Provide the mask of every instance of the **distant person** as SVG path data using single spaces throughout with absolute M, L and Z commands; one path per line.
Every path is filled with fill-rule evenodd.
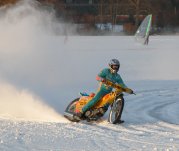
M 149 34 L 148 34 L 144 42 L 144 45 L 148 45 L 149 39 Z

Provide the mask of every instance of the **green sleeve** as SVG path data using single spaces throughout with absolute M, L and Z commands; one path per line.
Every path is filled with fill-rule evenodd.
M 102 78 L 106 78 L 107 74 L 108 70 L 107 72 L 108 69 L 104 69 L 97 75 Z
M 117 82 L 119 84 L 123 86 L 121 87 L 127 88 L 127 87 L 123 81 L 120 75 L 118 75 Z

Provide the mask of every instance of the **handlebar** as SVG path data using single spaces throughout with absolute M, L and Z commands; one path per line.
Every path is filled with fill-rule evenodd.
M 127 93 L 136 95 L 133 91 L 133 90 L 129 88 L 125 88 L 123 87 L 119 84 L 113 83 L 113 82 L 109 80 L 105 80 L 105 81 L 101 83 L 107 84 L 106 85 L 114 88 L 118 90 L 118 91 L 125 92 Z

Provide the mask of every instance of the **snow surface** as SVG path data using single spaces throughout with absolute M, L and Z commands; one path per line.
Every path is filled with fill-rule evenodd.
M 179 69 L 178 71 L 179 64 L 179 36 L 151 36 L 148 47 L 135 42 L 133 36 L 69 36 L 76 28 L 68 23 L 66 26 L 70 27 L 65 36 L 59 36 L 65 32 L 64 23 L 58 23 L 53 16 L 53 14 L 37 9 L 36 3 L 22 2 L 14 7 L 0 9 L 0 112 L 0 150 L 5 151 L 22 151 L 26 150 L 39 151 L 43 150 L 54 151 L 86 151 L 97 150 L 102 151 L 115 150 L 154 150 L 179 151 Z M 135 91 L 137 95 L 125 95 L 125 105 L 122 117 L 126 122 L 118 126 L 107 123 L 107 113 L 100 123 L 90 123 L 84 122 L 76 123 L 72 123 L 63 118 L 63 111 L 70 101 L 78 96 L 78 92 L 83 91 L 89 92 L 96 91 L 98 84 L 95 79 L 96 74 L 102 69 L 107 67 L 108 61 L 112 58 L 120 59 L 121 67 L 119 72 L 126 84 Z M 58 28 L 58 34 L 54 35 L 56 32 Z

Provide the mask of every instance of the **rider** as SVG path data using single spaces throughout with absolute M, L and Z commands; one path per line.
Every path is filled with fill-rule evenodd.
M 116 59 L 111 59 L 109 63 L 109 68 L 106 68 L 101 71 L 97 76 L 96 78 L 100 83 L 100 85 L 96 94 L 82 109 L 82 111 L 76 114 L 76 116 L 81 117 L 82 117 L 84 113 L 97 103 L 102 97 L 111 92 L 113 88 L 106 85 L 105 86 L 105 81 L 108 80 L 114 83 L 116 83 L 120 84 L 123 88 L 127 88 L 127 87 L 124 83 L 120 75 L 117 73 L 120 67 L 120 62 Z M 133 93 L 132 89 L 131 91 L 131 95 Z M 108 108 L 108 106 L 105 107 Z

